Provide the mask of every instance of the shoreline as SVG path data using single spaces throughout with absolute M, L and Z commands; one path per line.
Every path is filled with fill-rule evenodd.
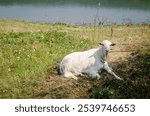
M 96 24 L 92 23 L 94 24 L 89 23 L 91 24 L 87 23 L 75 24 L 71 23 L 73 24 L 69 23 L 59 22 L 54 23 L 45 21 L 46 22 L 42 21 L 28 21 L 24 20 L 10 19 L 1 19 L 0 17 L 0 22 L 2 21 L 6 21 L 9 22 L 7 21 L 21 22 L 19 23 L 23 22 L 37 24 L 42 24 L 55 25 L 59 25 L 74 26 L 90 26 L 88 27 L 95 26 L 111 26 L 118 25 L 116 26 L 130 25 L 150 25 L 150 21 L 149 23 L 143 23 L 145 22 L 141 23 L 116 23 L 104 24 L 106 23 L 102 24 L 104 23 Z

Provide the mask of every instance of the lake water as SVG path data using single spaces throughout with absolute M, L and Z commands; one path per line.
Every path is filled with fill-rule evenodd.
M 111 23 L 124 24 L 141 24 L 143 23 L 150 24 L 150 0 L 0 0 L 0 19 L 12 19 L 29 21 L 36 22 L 58 23 L 77 24 L 113 24 Z

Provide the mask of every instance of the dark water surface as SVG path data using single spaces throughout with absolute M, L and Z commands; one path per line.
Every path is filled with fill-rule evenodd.
M 150 24 L 150 0 L 0 0 L 0 19 L 13 19 L 29 21 L 38 22 L 58 23 L 77 24 L 110 24 L 115 23 L 119 24 L 126 23 L 138 24 L 145 23 Z

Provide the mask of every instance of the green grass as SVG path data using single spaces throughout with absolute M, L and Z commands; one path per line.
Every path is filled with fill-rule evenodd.
M 47 31 L 49 32 L 36 32 L 32 33 L 26 32 L 20 32 L 0 33 L 0 48 L 1 52 L 0 63 L 1 61 L 0 70 L 0 98 L 17 98 L 24 97 L 22 98 L 31 97 L 33 93 L 34 95 L 34 91 L 36 91 L 36 86 L 40 83 L 42 79 L 42 75 L 50 68 L 52 69 L 56 67 L 64 55 L 70 52 L 72 52 L 76 50 L 80 50 L 89 47 L 90 41 L 88 40 L 76 40 L 72 37 L 63 32 L 51 31 Z M 23 94 L 27 94 L 25 95 L 23 97 Z
M 150 34 L 149 25 L 123 25 L 101 26 L 91 27 L 93 26 L 81 26 L 55 25 L 51 25 L 39 23 L 32 23 L 19 21 L 5 20 L 0 20 L 0 98 L 32 98 L 41 92 L 45 93 L 42 89 L 47 87 L 45 83 L 45 76 L 48 70 L 52 70 L 49 72 L 56 72 L 58 64 L 65 55 L 72 52 L 85 50 L 93 47 L 98 46 L 98 42 L 99 42 L 105 38 L 110 38 L 112 41 L 126 43 L 129 41 L 132 43 L 136 43 L 137 45 L 132 47 L 138 51 L 137 56 L 130 58 L 125 62 L 122 62 L 113 68 L 118 69 L 118 74 L 124 77 L 128 77 L 122 82 L 115 80 L 106 81 L 103 85 L 96 85 L 89 94 L 84 98 L 150 98 L 150 83 L 149 77 L 150 61 L 149 63 L 150 56 L 148 47 Z M 68 91 L 62 87 L 62 93 L 66 90 L 69 95 L 69 91 Z M 61 98 L 61 96 L 55 96 L 55 98 Z M 58 90 L 57 88 L 53 88 L 53 90 Z M 58 94 L 58 92 L 54 92 L 52 93 Z M 127 46 L 128 49 L 132 46 Z M 65 84 L 68 81 L 64 81 Z M 113 28 L 113 32 L 111 31 Z

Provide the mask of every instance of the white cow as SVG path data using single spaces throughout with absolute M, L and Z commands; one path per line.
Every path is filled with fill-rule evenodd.
M 59 66 L 59 70 L 60 74 L 67 78 L 72 78 L 77 80 L 77 76 L 86 74 L 87 75 L 90 77 L 95 78 L 100 78 L 100 74 L 101 69 L 105 69 L 108 73 L 112 74 L 116 79 L 123 80 L 115 74 L 110 68 L 108 65 L 107 61 L 107 57 L 108 53 L 110 50 L 110 46 L 116 45 L 107 40 L 105 40 L 101 43 L 102 47 L 101 48 L 97 48 L 88 50 L 86 51 L 80 52 L 76 52 L 66 55 L 61 62 Z

